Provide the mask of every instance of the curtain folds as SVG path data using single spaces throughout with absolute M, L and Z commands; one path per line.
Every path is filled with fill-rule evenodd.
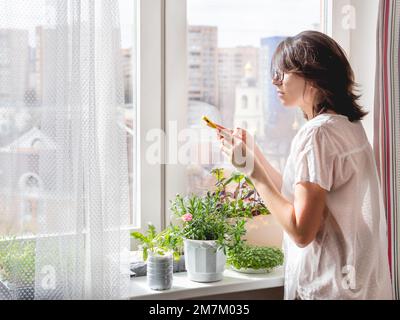
M 129 262 L 127 258 L 129 247 L 129 233 L 125 227 L 130 224 L 129 214 L 130 210 L 127 135 L 124 122 L 124 89 L 120 23 L 118 0 L 0 0 L 0 129 L 0 171 L 0 299 L 120 299 L 126 296 L 129 283 Z
M 400 258 L 399 254 L 400 240 L 399 234 L 400 210 L 400 84 L 399 80 L 400 68 L 399 60 L 400 46 L 400 0 L 380 0 L 377 36 L 377 59 L 374 125 L 374 149 L 387 213 L 388 229 L 388 252 L 393 284 L 394 295 L 396 299 L 400 299 Z

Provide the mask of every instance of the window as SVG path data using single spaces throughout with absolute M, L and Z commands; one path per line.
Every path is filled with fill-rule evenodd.
M 247 96 L 243 95 L 245 96 L 242 96 L 242 102 L 241 100 L 242 109 L 247 109 L 248 107 L 248 100 Z
M 249 1 L 239 0 L 221 0 L 217 2 L 209 0 L 187 0 L 187 53 L 189 62 L 191 49 L 194 45 L 208 58 L 200 61 L 201 74 L 196 74 L 197 79 L 202 79 L 203 84 L 196 82 L 201 95 L 193 96 L 194 84 L 189 81 L 188 101 L 186 111 L 188 115 L 187 127 L 198 128 L 201 115 L 205 114 L 215 121 L 227 127 L 241 126 L 256 135 L 257 143 L 273 166 L 282 173 L 284 168 L 292 139 L 303 122 L 302 116 L 297 109 L 287 109 L 281 105 L 276 95 L 276 90 L 271 83 L 269 68 L 272 54 L 279 42 L 285 38 L 306 29 L 322 30 L 321 0 L 289 0 L 275 1 L 253 0 Z M 187 166 L 188 182 L 187 190 L 193 192 L 201 192 L 210 187 L 209 171 L 216 165 L 232 169 L 221 156 L 215 137 L 210 132 L 209 137 L 194 143 L 193 150 L 203 149 L 209 156 L 196 158 Z M 187 70 L 189 79 L 193 79 L 191 66 Z M 199 102 L 192 104 L 195 97 Z
M 28 174 L 26 175 L 21 177 L 20 186 L 21 184 L 21 189 L 22 189 L 29 192 L 35 191 L 38 189 L 40 189 L 40 178 L 35 174 Z
M 38 151 L 42 149 L 54 149 L 58 142 L 43 132 L 43 128 L 47 123 L 43 116 L 46 109 L 58 107 L 55 101 L 51 78 L 56 72 L 53 68 L 56 63 L 59 69 L 64 56 L 58 55 L 53 43 L 61 43 L 60 35 L 56 31 L 59 22 L 47 22 L 48 14 L 43 12 L 44 0 L 36 7 L 27 2 L 16 3 L 15 8 L 20 8 L 23 13 L 32 12 L 29 16 L 16 23 L 11 18 L 10 22 L 2 21 L 0 25 L 0 163 L 0 236 L 11 230 L 17 234 L 36 234 L 37 216 L 40 197 L 49 197 L 56 182 L 55 169 L 45 177 L 39 175 L 41 164 Z M 128 160 L 130 195 L 130 225 L 139 225 L 136 207 L 137 184 L 136 153 L 137 122 L 136 77 L 136 15 L 135 0 L 118 0 L 120 11 L 120 25 L 121 37 L 116 49 L 119 53 L 115 58 L 115 65 L 122 71 L 118 73 L 122 91 L 116 90 L 121 96 L 116 107 L 119 115 L 118 124 L 126 130 L 126 146 L 129 156 Z M 49 2 L 47 9 L 51 11 L 53 3 Z M 70 119 L 65 115 L 63 126 Z M 21 222 L 20 217 L 29 217 Z M 62 32 L 69 32 L 67 26 Z M 43 193 L 36 192 L 43 187 Z
M 31 143 L 31 147 L 33 148 L 37 148 L 36 149 L 41 147 L 42 146 L 43 146 L 42 142 L 40 138 L 38 138 L 34 139 Z

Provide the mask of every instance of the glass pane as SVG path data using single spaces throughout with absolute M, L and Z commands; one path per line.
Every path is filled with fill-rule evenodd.
M 72 162 L 66 151 L 76 140 L 61 139 L 63 132 L 72 131 L 74 115 L 68 107 L 80 99 L 74 95 L 77 85 L 71 79 L 85 80 L 81 75 L 92 65 L 84 59 L 87 47 L 83 46 L 77 51 L 79 40 L 83 44 L 90 42 L 85 36 L 96 38 L 94 34 L 89 36 L 86 28 L 77 29 L 69 15 L 72 7 L 67 1 L 56 1 L 40 0 L 34 1 L 0 1 L 0 12 L 10 12 L 14 13 L 0 18 L 0 236 L 6 234 L 36 234 L 38 230 L 39 213 L 44 210 L 50 211 L 62 206 L 68 211 L 71 202 L 66 194 L 70 190 L 66 178 L 56 172 L 52 166 L 55 152 L 50 153 L 57 148 L 57 157 L 65 157 L 64 171 L 72 170 L 69 166 Z M 136 190 L 136 85 L 135 81 L 136 69 L 136 0 L 117 0 L 119 7 L 119 26 L 115 26 L 117 37 L 115 60 L 113 64 L 117 80 L 114 100 L 118 102 L 114 105 L 118 110 L 118 125 L 126 129 L 126 146 L 129 156 L 129 173 L 131 205 L 131 215 L 130 224 L 136 224 L 135 198 Z M 83 26 L 87 11 L 86 2 L 75 2 L 75 6 L 80 5 Z M 99 50 L 93 53 L 92 64 L 100 55 Z M 49 167 L 44 168 L 40 166 L 48 156 Z M 47 205 L 44 209 L 42 200 L 45 196 Z M 72 63 L 72 59 L 79 60 L 80 65 Z M 89 91 L 82 88 L 83 95 Z M 45 178 L 42 172 L 48 172 Z M 58 167 L 63 165 L 57 162 Z
M 188 127 L 202 131 L 201 138 L 193 146 L 195 157 L 188 168 L 189 184 L 189 192 L 201 192 L 209 187 L 212 182 L 208 174 L 213 167 L 225 167 L 232 170 L 220 154 L 219 145 L 215 138 L 215 133 L 208 129 L 209 134 L 204 134 L 205 127 L 201 123 L 201 115 L 206 115 L 212 120 L 230 128 L 240 127 L 246 129 L 254 135 L 259 146 L 269 161 L 278 171 L 283 172 L 292 139 L 305 120 L 298 108 L 286 108 L 281 105 L 276 94 L 276 89 L 272 84 L 269 70 L 272 55 L 279 42 L 304 30 L 321 30 L 321 0 L 283 0 L 279 1 L 267 0 L 188 0 L 187 10 L 188 24 L 187 34 L 188 40 Z

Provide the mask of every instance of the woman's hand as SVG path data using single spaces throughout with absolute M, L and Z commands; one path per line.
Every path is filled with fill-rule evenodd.
M 217 130 L 218 134 L 218 138 L 221 144 L 220 148 L 224 155 L 227 157 L 234 167 L 248 176 L 250 176 L 260 169 L 260 156 L 262 156 L 255 143 L 254 138 L 248 131 L 240 128 L 233 130 L 222 127 L 218 127 Z

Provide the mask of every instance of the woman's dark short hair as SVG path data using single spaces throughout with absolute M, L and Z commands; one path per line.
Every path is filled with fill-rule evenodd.
M 330 37 L 320 32 L 314 31 L 304 31 L 293 37 L 289 37 L 281 42 L 278 46 L 273 56 L 271 66 L 271 75 L 273 78 L 284 73 L 293 73 L 303 77 L 306 81 L 314 86 L 318 91 L 317 99 L 313 107 L 314 116 L 332 110 L 339 114 L 347 116 L 350 121 L 358 121 L 368 114 L 357 102 L 361 96 L 355 93 L 357 85 L 354 80 L 354 74 L 349 62 L 343 49 Z

